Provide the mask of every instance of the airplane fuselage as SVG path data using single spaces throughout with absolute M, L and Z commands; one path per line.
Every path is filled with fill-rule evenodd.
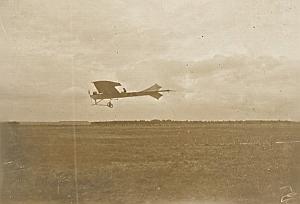
M 132 97 L 141 96 L 152 96 L 156 94 L 159 94 L 159 92 L 168 92 L 171 90 L 161 90 L 159 91 L 149 91 L 131 92 L 121 92 L 117 94 L 111 94 L 111 95 L 99 93 L 90 95 L 91 98 L 95 100 L 113 99 L 120 98 Z

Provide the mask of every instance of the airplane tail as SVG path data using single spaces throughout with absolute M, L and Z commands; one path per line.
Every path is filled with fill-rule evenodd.
M 148 94 L 152 97 L 156 98 L 157 100 L 164 95 L 160 94 L 162 93 L 157 92 L 153 92 L 153 93 Z
M 158 100 L 161 96 L 162 98 L 162 94 L 158 92 L 162 87 L 157 84 L 154 84 L 154 85 L 142 91 L 145 92 L 150 92 L 149 95 L 150 96 L 156 98 Z
M 142 91 L 145 91 L 143 92 L 155 91 L 159 91 L 162 87 L 157 84 L 154 84 L 154 85 Z

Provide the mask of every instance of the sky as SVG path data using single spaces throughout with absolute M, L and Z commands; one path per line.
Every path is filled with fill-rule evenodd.
M 300 98 L 299 93 L 300 63 L 300 0 L 185 0 L 181 1 L 161 0 L 142 1 L 138 0 L 71 0 L 67 1 L 55 0 L 0 0 L 0 121 L 14 120 L 23 121 L 87 120 L 92 121 L 115 120 L 146 120 L 157 119 L 192 120 L 300 120 Z M 164 88 L 177 90 L 166 94 L 159 100 L 148 97 L 122 99 L 114 102 L 114 109 L 92 106 L 87 91 L 93 89 L 91 82 L 97 80 L 110 80 L 119 82 L 129 91 L 142 90 L 156 83 Z

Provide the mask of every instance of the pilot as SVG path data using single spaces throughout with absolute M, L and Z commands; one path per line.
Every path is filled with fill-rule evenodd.
M 123 92 L 126 93 L 128 91 L 124 88 L 123 87 Z

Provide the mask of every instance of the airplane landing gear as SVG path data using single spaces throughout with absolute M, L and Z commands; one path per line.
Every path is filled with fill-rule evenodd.
M 109 108 L 113 108 L 113 105 L 110 100 L 107 104 L 107 105 Z
M 99 100 L 95 99 L 94 98 L 94 103 L 92 103 L 92 105 L 105 106 L 111 108 L 115 107 L 114 106 L 112 102 L 113 99 L 109 99 L 111 100 L 107 103 L 100 103 L 104 100 L 102 99 L 97 99 Z

